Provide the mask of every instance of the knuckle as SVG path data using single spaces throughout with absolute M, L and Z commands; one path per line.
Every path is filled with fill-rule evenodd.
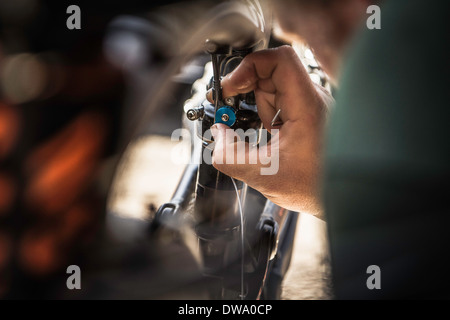
M 281 46 L 277 49 L 280 54 L 284 56 L 292 56 L 296 54 L 295 51 L 291 46 L 287 45 L 282 45 L 284 46 Z
M 288 51 L 292 50 L 292 47 L 290 45 L 284 44 L 286 45 L 282 45 L 277 48 L 281 51 Z

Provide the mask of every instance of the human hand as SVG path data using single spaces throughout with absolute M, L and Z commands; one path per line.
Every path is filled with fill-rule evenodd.
M 320 157 L 322 142 L 322 135 L 326 114 L 327 106 L 333 99 L 320 87 L 313 83 L 294 50 L 289 45 L 274 49 L 259 51 L 248 55 L 235 70 L 222 80 L 222 97 L 228 97 L 254 90 L 258 109 L 258 113 L 266 129 L 273 134 L 272 139 L 267 145 L 260 147 L 271 157 L 278 157 L 279 163 L 278 171 L 271 175 L 261 175 L 261 169 L 265 166 L 259 156 L 261 152 L 238 139 L 236 133 L 224 124 L 215 124 L 211 129 L 215 142 L 213 157 L 213 165 L 221 172 L 243 181 L 263 194 L 274 203 L 291 210 L 310 213 L 322 219 L 322 211 L 318 194 L 318 183 L 320 171 Z M 236 164 L 236 161 L 227 161 L 226 154 L 236 154 L 236 150 L 245 150 L 245 164 Z M 270 123 L 279 109 L 282 109 L 278 117 L 283 121 L 281 126 L 272 127 Z

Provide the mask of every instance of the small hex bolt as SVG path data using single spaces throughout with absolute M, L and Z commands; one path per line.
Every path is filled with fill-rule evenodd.
M 235 101 L 234 98 L 235 97 L 229 97 L 225 98 L 225 103 L 229 106 L 233 106 Z
M 188 119 L 191 120 L 196 120 L 197 116 L 197 112 L 196 114 L 195 110 L 191 109 L 187 111 L 187 115 L 186 113 Z
M 189 109 L 186 113 L 187 118 L 192 121 L 196 120 L 202 117 L 203 115 L 203 110 L 199 108 L 195 109 L 195 108 L 193 109 Z
M 221 121 L 227 122 L 229 119 L 229 115 L 227 114 L 223 114 L 221 118 L 223 120 Z

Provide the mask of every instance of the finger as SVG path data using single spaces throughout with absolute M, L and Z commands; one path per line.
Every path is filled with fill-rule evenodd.
M 315 103 L 316 96 L 313 94 L 315 90 L 306 70 L 294 50 L 288 46 L 283 46 L 273 49 L 265 50 L 252 53 L 245 57 L 238 67 L 231 73 L 222 80 L 222 93 L 223 97 L 234 96 L 238 94 L 249 92 L 256 89 L 270 93 L 275 93 L 279 99 L 275 102 L 276 109 L 283 109 L 283 121 L 296 120 L 301 119 L 303 113 L 299 110 Z M 296 90 L 292 91 L 293 86 Z
M 213 164 L 222 165 L 231 165 L 236 164 L 235 153 L 235 144 L 240 142 L 240 138 L 235 132 L 227 126 L 221 123 L 217 123 L 211 127 L 211 132 L 214 138 L 215 143 L 214 147 L 213 158 Z
M 250 149 L 249 144 L 242 141 L 236 132 L 223 124 L 216 124 L 210 128 L 215 142 L 213 156 L 213 166 L 220 171 L 226 174 L 239 179 L 245 179 L 247 174 L 252 174 L 248 167 L 250 163 Z
M 256 186 L 262 174 L 263 168 L 267 168 L 271 164 L 266 161 L 272 157 L 272 151 L 271 142 L 261 147 L 251 147 L 248 143 L 241 141 L 236 133 L 231 129 L 221 124 L 215 124 L 211 130 L 216 142 L 214 147 L 213 160 L 213 166 L 218 170 L 225 174 L 250 184 Z
M 262 91 L 259 89 L 255 89 L 255 96 L 258 109 L 258 114 L 265 128 L 270 132 L 271 128 L 271 122 L 274 117 L 276 113 L 275 102 L 275 95 L 273 94 Z
M 258 81 L 257 82 L 257 83 L 254 90 L 258 90 L 258 89 L 262 92 L 273 94 L 276 92 L 275 86 L 274 85 L 271 79 L 262 79 Z M 206 98 L 210 103 L 214 103 L 213 95 L 213 91 L 214 90 L 210 89 L 206 92 Z M 249 91 L 245 92 L 246 93 L 252 91 L 250 88 Z
M 228 126 L 222 123 L 215 123 L 211 128 L 211 132 L 213 137 L 216 144 L 216 146 L 220 144 L 221 145 L 228 143 L 232 143 L 234 140 L 238 141 L 240 140 L 238 135 Z
M 274 83 L 273 85 L 272 79 L 262 79 L 258 81 L 257 87 L 259 90 L 264 92 L 273 94 L 276 93 L 276 89 Z
M 275 77 L 278 69 L 287 69 L 291 66 L 295 53 L 291 47 L 287 46 L 283 46 L 281 47 L 259 51 L 247 55 L 233 72 L 223 78 L 222 83 L 223 97 L 234 96 L 241 93 L 246 93 L 255 89 L 260 80 L 272 80 L 276 89 L 279 90 L 280 85 L 287 83 L 289 79 L 283 81 L 283 77 L 278 77 L 279 85 L 272 79 Z M 289 78 L 291 75 L 283 75 Z

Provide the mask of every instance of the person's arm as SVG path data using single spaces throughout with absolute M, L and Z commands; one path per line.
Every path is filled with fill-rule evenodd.
M 314 85 L 294 50 L 288 46 L 256 52 L 248 55 L 234 71 L 222 80 L 223 98 L 254 90 L 259 114 L 265 128 L 275 134 L 271 142 L 266 146 L 262 146 L 263 151 L 268 150 L 272 158 L 278 157 L 279 167 L 275 174 L 261 175 L 261 168 L 266 166 L 258 158 L 259 149 L 248 147 L 243 141 L 234 142 L 233 137 L 237 135 L 224 124 L 216 124 L 211 128 L 215 139 L 213 163 L 216 168 L 226 174 L 245 182 L 262 193 L 273 202 L 288 209 L 312 214 L 322 218 L 322 209 L 319 199 L 318 185 L 320 169 L 320 157 L 324 122 L 326 113 L 328 96 Z M 226 154 L 240 148 L 239 144 L 246 149 L 246 164 L 227 163 Z M 280 126 L 272 128 L 271 122 L 279 108 L 281 111 L 278 118 L 284 123 Z M 249 159 L 257 159 L 257 164 L 249 164 Z M 272 129 L 279 129 L 276 134 Z

